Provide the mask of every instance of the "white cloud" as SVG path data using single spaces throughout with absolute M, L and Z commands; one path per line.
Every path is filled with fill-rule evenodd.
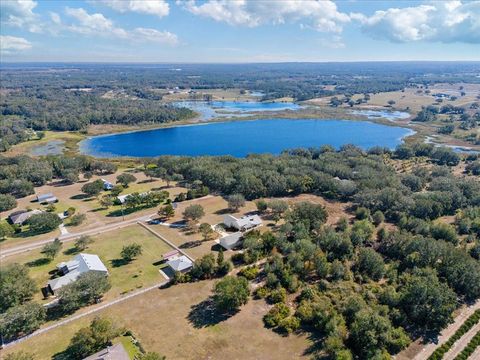
M 254 27 L 266 24 L 274 24 L 293 23 L 303 21 L 307 22 L 308 26 L 320 31 L 326 32 L 341 33 L 344 24 L 350 21 L 350 15 L 340 12 L 334 2 L 330 0 L 284 0 L 280 1 L 262 0 L 239 0 L 235 1 L 227 0 L 211 0 L 202 3 L 198 3 L 194 0 L 177 1 L 187 10 L 196 15 L 212 18 L 216 21 L 227 23 L 231 25 L 236 25 Z
M 178 39 L 176 35 L 167 31 L 160 31 L 155 29 L 143 28 L 139 27 L 132 30 L 127 30 L 123 28 L 115 26 L 112 20 L 106 18 L 103 14 L 99 13 L 90 14 L 82 8 L 66 8 L 65 13 L 76 20 L 76 22 L 66 27 L 70 31 L 85 35 L 93 35 L 108 36 L 133 41 L 140 42 L 144 41 L 162 43 L 172 45 L 178 44 Z
M 33 11 L 37 5 L 37 2 L 32 0 L 2 0 L 0 3 L 0 7 L 1 21 L 3 25 L 21 28 L 34 33 L 38 33 L 42 32 L 42 25 L 37 14 Z
M 51 12 L 49 13 L 51 21 L 55 24 L 58 25 L 62 24 L 61 23 L 61 19 L 59 14 L 54 12 Z
M 174 45 L 178 43 L 178 39 L 177 35 L 167 31 L 159 31 L 155 29 L 147 28 L 135 28 L 132 32 L 132 38 L 135 38 L 141 41 L 146 41 L 163 43 L 167 44 Z
M 32 48 L 32 44 L 27 40 L 23 38 L 19 37 L 4 35 L 0 35 L 0 52 L 3 54 L 11 54 L 16 52 L 28 50 L 28 49 Z
M 375 38 L 381 39 L 385 39 L 396 42 L 428 41 L 451 42 L 480 43 L 480 1 L 476 1 L 463 3 L 460 1 L 448 1 L 444 2 L 429 2 L 415 7 L 397 8 L 393 8 L 383 11 L 376 11 L 371 17 L 361 16 L 357 18 L 362 24 L 362 29 L 368 34 Z
M 110 7 L 117 11 L 124 13 L 125 12 L 133 12 L 140 13 L 162 17 L 169 15 L 169 4 L 164 0 L 98 0 L 94 3 L 99 3 Z

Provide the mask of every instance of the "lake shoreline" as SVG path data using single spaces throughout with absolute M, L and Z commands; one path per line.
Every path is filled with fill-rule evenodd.
M 239 114 L 241 116 L 224 115 L 220 112 L 217 117 L 202 120 L 202 116 L 199 112 L 193 117 L 188 119 L 165 123 L 145 124 L 131 126 L 123 125 L 91 125 L 86 134 L 82 132 L 53 132 L 43 140 L 37 140 L 20 144 L 13 147 L 13 153 L 19 153 L 27 152 L 31 154 L 32 149 L 42 146 L 48 146 L 50 141 L 54 139 L 68 139 L 68 145 L 64 149 L 64 153 L 73 154 L 82 154 L 79 144 L 84 141 L 94 136 L 109 135 L 145 131 L 203 124 L 260 120 L 265 120 L 274 117 L 280 119 L 312 119 L 328 121 L 338 119 L 344 121 L 366 121 L 392 127 L 407 128 L 414 131 L 404 138 L 403 142 L 425 141 L 430 134 L 422 125 L 410 122 L 412 117 L 395 120 L 391 120 L 378 116 L 372 118 L 360 113 L 365 109 L 355 108 L 336 108 L 314 105 L 304 102 L 300 102 L 296 104 L 305 105 L 297 110 L 268 111 Z M 443 139 L 439 144 L 446 146 L 468 147 L 478 151 L 479 147 L 458 139 Z M 400 111 L 393 109 L 376 109 L 379 113 Z
M 295 148 L 319 147 L 323 145 L 331 145 L 337 148 L 343 145 L 351 143 L 366 149 L 376 146 L 383 146 L 393 148 L 415 133 L 412 129 L 401 127 L 391 127 L 391 131 L 386 131 L 386 125 L 367 120 L 352 122 L 344 119 L 288 118 L 260 118 L 238 121 L 221 121 L 179 125 L 167 128 L 151 129 L 113 134 L 106 134 L 88 137 L 79 143 L 79 150 L 81 154 L 100 158 L 132 158 L 153 157 L 165 155 L 186 156 L 225 156 L 244 157 L 251 153 L 279 155 L 283 150 Z M 271 134 L 265 137 L 261 134 Z

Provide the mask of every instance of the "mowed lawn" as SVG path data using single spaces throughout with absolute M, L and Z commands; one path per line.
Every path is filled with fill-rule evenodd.
M 110 300 L 130 291 L 160 282 L 166 279 L 159 272 L 159 265 L 153 265 L 161 259 L 161 255 L 173 249 L 169 245 L 138 225 L 133 225 L 124 228 L 103 233 L 91 238 L 95 241 L 83 252 L 98 255 L 109 270 L 112 289 L 105 295 L 105 300 Z M 30 269 L 30 276 L 37 282 L 39 289 L 45 286 L 55 268 L 58 263 L 72 259 L 76 255 L 73 242 L 64 243 L 61 253 L 52 261 L 47 263 L 40 249 L 35 250 L 2 259 L 1 266 L 16 262 L 27 265 Z M 132 243 L 141 244 L 143 252 L 138 258 L 127 264 L 122 263 L 120 254 L 123 247 Z M 43 298 L 39 290 L 35 299 L 39 300 Z
M 3 350 L 4 354 L 21 350 L 33 352 L 39 360 L 50 359 L 54 354 L 65 350 L 71 338 L 79 328 L 85 326 L 96 316 L 107 316 L 120 325 L 132 331 L 147 351 L 156 351 L 171 360 L 178 359 L 201 359 L 222 360 L 251 359 L 274 360 L 307 359 L 311 357 L 309 351 L 313 344 L 307 334 L 282 336 L 264 327 L 262 317 L 270 307 L 264 300 L 250 300 L 238 313 L 228 319 L 211 324 L 194 323 L 190 320 L 193 309 L 209 297 L 214 281 L 200 281 L 200 282 L 176 285 L 166 289 L 156 289 L 114 305 L 103 310 L 29 339 L 19 344 Z

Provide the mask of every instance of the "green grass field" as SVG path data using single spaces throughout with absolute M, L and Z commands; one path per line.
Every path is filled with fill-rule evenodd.
M 92 237 L 94 241 L 84 252 L 98 255 L 109 270 L 112 289 L 105 295 L 105 300 L 109 300 L 127 292 L 165 280 L 159 272 L 159 266 L 153 264 L 160 260 L 162 254 L 171 250 L 169 246 L 146 230 L 136 225 L 123 228 Z M 36 282 L 39 288 L 45 286 L 51 275 L 49 273 L 55 270 L 55 266 L 60 262 L 70 260 L 75 255 L 74 242 L 65 243 L 60 254 L 51 262 L 47 261 L 39 249 L 3 259 L 0 267 L 15 262 L 28 265 L 30 269 L 30 275 Z M 138 243 L 142 245 L 143 252 L 138 258 L 127 264 L 123 264 L 120 255 L 123 246 L 132 243 Z M 42 296 L 39 290 L 35 298 L 40 301 Z

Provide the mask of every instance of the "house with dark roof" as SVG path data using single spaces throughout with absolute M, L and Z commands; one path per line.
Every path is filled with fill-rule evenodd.
M 9 215 L 9 220 L 11 224 L 18 225 L 22 225 L 33 215 L 42 213 L 42 211 L 37 209 L 35 209 L 30 211 L 24 210 L 22 210 L 14 212 Z

